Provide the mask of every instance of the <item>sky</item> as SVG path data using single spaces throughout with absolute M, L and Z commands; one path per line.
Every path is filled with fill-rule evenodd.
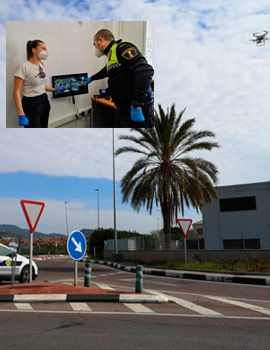
M 136 7 L 131 0 L 112 0 L 108 1 L 76 0 L 7 0 L 0 3 L 0 134 L 0 224 L 14 224 L 27 228 L 26 222 L 19 204 L 20 199 L 31 199 L 44 201 L 46 206 L 37 229 L 45 233 L 56 232 L 66 232 L 64 202 L 67 201 L 69 229 L 95 228 L 97 224 L 97 195 L 96 188 L 100 188 L 100 226 L 113 227 L 112 196 L 112 132 L 108 129 L 76 129 L 28 130 L 27 136 L 21 129 L 5 129 L 5 85 L 6 73 L 5 50 L 5 21 L 29 21 L 146 20 L 154 22 L 155 105 L 160 104 L 166 109 L 175 103 L 178 114 L 186 107 L 185 119 L 196 117 L 195 130 L 207 129 L 214 132 L 221 147 L 210 152 L 200 152 L 195 154 L 215 163 L 219 171 L 218 182 L 219 186 L 269 181 L 270 136 L 269 106 L 270 40 L 263 47 L 258 47 L 251 41 L 252 33 L 270 29 L 270 6 L 268 0 L 223 1 L 197 0 L 161 0 L 154 1 L 136 0 Z M 135 156 L 120 155 L 116 160 L 117 216 L 117 228 L 146 233 L 161 226 L 160 212 L 155 208 L 151 217 L 145 210 L 135 214 L 128 204 L 121 204 L 120 180 L 135 161 Z M 121 147 L 124 142 L 118 139 L 118 135 L 131 133 L 128 129 L 115 130 L 115 148 Z M 185 210 L 185 217 L 199 220 L 201 215 L 192 210 Z

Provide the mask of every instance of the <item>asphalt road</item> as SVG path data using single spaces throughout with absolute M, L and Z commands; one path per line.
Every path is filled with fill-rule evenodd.
M 8 313 L 3 312 L 1 316 L 0 336 L 2 349 L 73 349 L 124 350 L 141 349 L 150 350 L 167 349 L 171 350 L 178 349 L 208 349 L 229 350 L 238 349 L 269 349 L 269 324 L 263 321 L 255 323 L 247 320 L 243 321 L 238 320 L 181 318 L 127 315 L 108 315 L 58 314 Z
M 1 348 L 6 349 L 16 348 L 25 349 L 31 348 L 48 349 L 135 349 L 228 349 L 269 349 L 270 339 L 270 287 L 242 285 L 202 281 L 185 280 L 154 276 L 144 275 L 144 289 L 152 293 L 160 293 L 170 298 L 170 302 L 159 304 L 149 304 L 137 305 L 134 310 L 134 305 L 118 303 L 88 303 L 74 306 L 70 303 L 34 303 L 25 306 L 25 310 L 19 310 L 17 305 L 6 303 L 0 303 L 0 324 Z M 135 287 L 135 274 L 117 270 L 104 265 L 93 265 L 92 284 L 97 287 L 134 291 Z M 66 283 L 73 283 L 74 263 L 70 258 L 37 261 L 39 274 L 37 281 L 52 281 Z M 83 284 L 84 263 L 79 263 L 79 283 Z

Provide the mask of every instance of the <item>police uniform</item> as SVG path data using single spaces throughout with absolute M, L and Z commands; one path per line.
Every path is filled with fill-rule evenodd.
M 121 39 L 117 41 L 112 40 L 103 52 L 107 57 L 107 64 L 103 69 L 91 77 L 91 81 L 102 79 L 108 76 L 108 85 L 111 97 L 117 108 L 117 116 L 116 127 L 136 128 L 141 127 L 146 127 L 148 128 L 153 126 L 154 108 L 154 101 L 152 91 L 150 86 L 154 72 L 153 68 L 147 61 L 135 45 L 129 42 L 123 41 Z M 144 122 L 135 122 L 131 120 L 131 105 L 134 107 L 141 107 L 145 120 Z

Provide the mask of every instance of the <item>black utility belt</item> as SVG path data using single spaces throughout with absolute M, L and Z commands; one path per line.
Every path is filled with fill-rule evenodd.
M 144 103 L 140 106 L 142 109 L 147 108 L 153 106 L 154 102 L 154 99 L 152 99 Z M 131 104 L 127 104 L 129 105 L 125 104 L 126 105 L 120 104 L 116 104 L 118 108 L 130 108 L 131 106 Z

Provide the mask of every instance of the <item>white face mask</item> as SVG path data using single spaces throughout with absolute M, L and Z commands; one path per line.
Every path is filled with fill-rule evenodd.
M 98 58 L 102 57 L 103 55 L 104 57 L 104 53 L 102 53 L 98 48 L 95 48 L 95 56 Z
M 49 55 L 47 51 L 40 51 L 38 55 L 41 60 L 46 60 L 47 59 Z

